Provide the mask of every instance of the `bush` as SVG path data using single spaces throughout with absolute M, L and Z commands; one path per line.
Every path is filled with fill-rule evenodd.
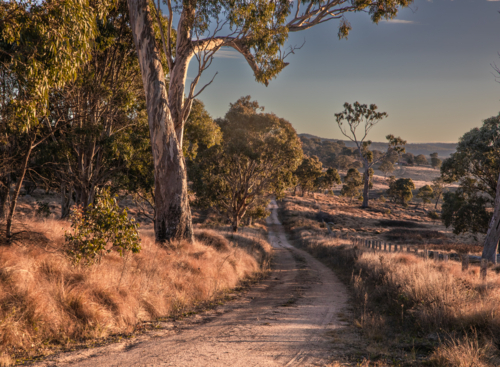
M 440 218 L 439 214 L 435 211 L 431 211 L 427 213 L 428 217 L 434 220 L 436 220 L 440 219 Z
M 111 196 L 109 190 L 103 189 L 96 197 L 95 204 L 90 206 L 85 210 L 81 207 L 77 207 L 73 209 L 70 217 L 71 226 L 74 233 L 65 232 L 65 239 L 68 246 L 68 253 L 74 260 L 77 263 L 82 260 L 88 264 L 99 262 L 104 254 L 109 253 L 113 250 L 117 251 L 122 257 L 127 250 L 137 254 L 141 250 L 137 226 L 133 218 L 128 218 L 126 207 L 121 212 L 115 198 Z

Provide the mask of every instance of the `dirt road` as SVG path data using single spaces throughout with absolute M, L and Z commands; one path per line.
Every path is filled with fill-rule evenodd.
M 272 214 L 268 221 L 270 242 L 275 249 L 275 258 L 271 276 L 243 296 L 213 311 L 191 317 L 183 321 L 163 323 L 158 331 L 126 342 L 59 355 L 48 359 L 37 365 L 44 366 L 208 366 L 307 366 L 324 365 L 330 362 L 334 343 L 338 345 L 344 324 L 341 320 L 346 308 L 347 295 L 345 288 L 331 271 L 308 254 L 290 245 L 287 241 L 283 228 L 278 219 L 276 203 L 272 201 Z

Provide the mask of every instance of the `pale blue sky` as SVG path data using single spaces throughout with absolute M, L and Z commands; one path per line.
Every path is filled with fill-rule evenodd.
M 381 142 L 388 133 L 399 135 L 410 142 L 453 142 L 470 129 L 481 124 L 483 120 L 500 112 L 500 84 L 496 82 L 492 63 L 500 63 L 500 1 L 474 0 L 416 0 L 412 8 L 403 10 L 393 22 L 371 23 L 367 14 L 352 14 L 347 16 L 353 27 L 348 40 L 337 40 L 337 21 L 332 21 L 303 32 L 290 34 L 289 44 L 300 44 L 305 40 L 305 45 L 287 60 L 291 64 L 267 87 L 256 83 L 249 67 L 244 59 L 230 50 L 222 52 L 204 74 L 200 85 L 210 80 L 215 72 L 219 72 L 213 83 L 199 97 L 214 118 L 223 116 L 232 102 L 245 95 L 250 95 L 269 111 L 289 120 L 299 133 L 308 133 L 329 138 L 342 138 L 334 120 L 334 113 L 341 111 L 344 102 L 376 103 L 381 111 L 387 111 L 390 116 L 371 131 L 370 139 Z

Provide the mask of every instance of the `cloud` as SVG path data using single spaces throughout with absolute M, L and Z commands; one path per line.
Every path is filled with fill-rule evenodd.
M 240 55 L 237 51 L 230 49 L 221 49 L 215 53 L 214 57 L 219 58 L 236 59 L 240 57 Z
M 487 0 L 485 1 L 492 2 L 496 2 L 500 1 L 500 0 Z
M 388 20 L 384 20 L 382 21 L 388 23 L 401 24 L 416 24 L 416 22 L 408 20 L 396 19 L 390 19 Z M 500 0 L 493 0 L 496 1 L 500 1 Z

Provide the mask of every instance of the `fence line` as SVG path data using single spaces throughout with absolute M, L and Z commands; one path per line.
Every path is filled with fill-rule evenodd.
M 450 260 L 454 260 L 462 263 L 462 272 L 468 271 L 471 260 L 480 262 L 480 276 L 484 281 L 487 275 L 488 263 L 487 259 L 482 259 L 478 257 L 465 254 L 451 253 L 447 253 L 439 251 L 424 249 L 422 250 L 414 245 L 405 245 L 370 239 L 366 239 L 339 234 L 339 232 L 332 231 L 328 223 L 323 220 L 323 222 L 328 230 L 328 233 L 335 238 L 340 238 L 351 241 L 354 246 L 363 247 L 373 251 L 398 252 L 405 252 L 420 256 L 426 259 L 430 259 L 447 262 Z

